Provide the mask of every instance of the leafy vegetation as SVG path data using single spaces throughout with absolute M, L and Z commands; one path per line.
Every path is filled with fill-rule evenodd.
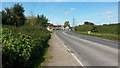
M 64 23 L 64 27 L 68 27 L 66 26 L 70 27 L 70 25 L 69 21 L 65 21 Z
M 26 19 L 24 13 L 25 10 L 24 9 L 22 6 L 23 5 L 17 4 L 14 5 L 14 6 L 10 8 L 6 8 L 3 10 L 2 11 L 2 24 L 5 25 L 13 25 L 17 27 L 24 25 Z
M 3 66 L 6 67 L 13 67 L 17 65 L 19 66 L 22 65 L 22 66 L 26 65 L 26 63 L 29 59 L 31 54 L 29 53 L 31 53 L 32 45 L 33 45 L 30 40 L 30 38 L 29 40 L 30 36 L 23 34 L 21 34 L 17 35 L 21 37 L 18 38 L 13 35 L 13 32 L 6 28 L 4 30 L 3 28 L 2 40 L 2 44 L 3 42 L 2 47 L 2 51 L 3 55 L 2 53 L 3 59 Z
M 116 23 L 118 24 L 108 24 L 98 25 L 94 25 L 92 22 L 92 25 L 90 21 L 90 24 L 88 21 L 86 24 L 86 22 L 82 25 L 76 26 L 75 29 L 76 33 L 78 33 L 86 35 L 94 36 L 98 37 L 105 38 L 113 40 L 120 40 L 119 36 L 120 36 L 120 35 L 119 32 L 120 34 L 120 29 L 117 27 L 120 27 L 120 24 Z M 91 31 L 90 35 L 89 33 L 88 35 L 88 31 Z
M 37 15 L 37 17 L 32 15 L 33 16 L 28 16 L 27 18 L 26 25 L 36 26 L 47 27 L 49 25 L 48 21 L 49 21 L 47 17 L 43 15 Z
M 45 58 L 44 56 L 46 51 L 49 46 L 48 43 L 49 38 L 50 40 L 50 33 L 46 28 L 46 27 L 48 23 L 48 19 L 43 15 L 38 16 L 40 17 L 33 16 L 25 17 L 24 19 L 24 11 L 22 5 L 16 4 L 14 6 L 10 8 L 6 8 L 6 9 L 2 11 L 3 18 L 2 19 L 3 28 L 2 29 L 2 61 L 3 67 L 12 68 L 19 68 L 17 67 L 24 68 L 34 68 L 38 66 L 39 64 L 45 60 Z
M 47 16 L 41 15 L 37 15 L 37 25 L 40 25 L 41 27 L 41 25 L 45 27 L 48 27 L 46 26 L 50 24 L 46 22 L 50 21 L 45 17 Z
M 27 67 L 25 66 L 30 67 L 32 67 L 37 64 L 38 59 L 40 58 L 39 62 L 43 60 L 43 56 L 45 51 L 48 46 L 48 44 L 47 43 L 50 37 L 50 35 L 48 31 L 46 29 L 38 27 L 31 27 L 31 28 L 27 26 L 28 27 L 24 26 L 23 26 L 19 28 L 18 28 L 11 26 L 12 27 L 8 26 L 3 26 L 2 36 L 2 40 L 3 46 L 2 44 L 3 48 L 2 46 L 3 50 L 2 49 L 3 53 L 3 66 L 13 67 L 16 66 Z

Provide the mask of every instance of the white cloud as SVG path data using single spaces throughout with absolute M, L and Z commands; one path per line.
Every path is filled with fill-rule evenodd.
M 112 12 L 108 11 L 109 12 L 104 12 L 107 14 L 112 14 Z
M 78 10 L 76 8 L 69 8 L 70 11 Z
M 109 11 L 107 12 L 105 12 L 105 16 L 109 19 L 109 18 L 113 18 L 113 12 Z
M 64 12 L 64 15 L 69 15 L 69 13 L 68 12 Z
M 78 9 L 74 8 L 69 8 L 68 10 L 64 12 L 64 15 L 68 15 L 72 12 Z
M 113 18 L 113 16 L 107 16 L 107 18 Z

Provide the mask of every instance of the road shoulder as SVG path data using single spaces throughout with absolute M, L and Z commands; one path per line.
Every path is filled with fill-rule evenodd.
M 72 56 L 71 52 L 65 47 L 64 42 L 60 42 L 62 41 L 57 37 L 55 33 L 53 33 L 51 38 L 49 42 L 50 46 L 49 52 L 50 51 L 49 53 L 53 56 L 52 57 L 50 60 L 46 65 L 47 66 L 81 66 L 79 62 L 78 62 L 74 56 Z

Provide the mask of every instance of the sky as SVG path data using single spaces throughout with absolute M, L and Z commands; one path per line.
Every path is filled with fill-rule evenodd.
M 120 0 L 0 0 L 3 2 L 118 2 Z
M 26 16 L 30 16 L 31 14 L 36 15 L 40 14 L 39 15 L 43 14 L 50 20 L 49 22 L 57 25 L 61 25 L 66 21 L 70 21 L 71 26 L 73 22 L 73 17 L 75 20 L 75 24 L 73 25 L 80 25 L 84 23 L 86 21 L 92 22 L 96 24 L 97 25 L 103 24 L 116 23 L 118 22 L 118 3 L 116 2 L 2 2 L 2 10 L 6 7 L 11 7 L 16 3 L 21 3 L 25 10 L 25 12 L 24 12 Z

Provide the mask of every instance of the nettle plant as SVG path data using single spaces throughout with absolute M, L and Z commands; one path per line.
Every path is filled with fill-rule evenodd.
M 13 36 L 15 35 L 13 34 L 12 33 L 9 29 L 6 28 L 2 30 L 3 34 L 2 35 L 2 45 L 3 59 L 3 63 L 7 63 L 5 65 L 9 66 L 13 66 L 13 64 L 18 64 L 23 65 L 28 61 L 31 54 L 31 50 L 33 45 L 30 39 L 31 37 L 29 35 L 21 34 L 21 32 L 18 36 L 20 37 Z
M 37 63 L 39 60 L 40 62 L 44 61 L 44 55 L 47 47 L 49 47 L 48 42 L 48 41 L 50 38 L 50 32 L 49 32 L 46 30 L 42 28 L 34 27 L 29 28 L 29 27 L 14 28 L 9 26 L 6 27 L 8 28 L 3 28 L 2 33 L 2 63 L 4 67 L 13 67 L 17 66 L 18 68 L 18 66 L 22 68 L 24 67 L 26 68 L 26 67 L 30 68 L 29 67 L 33 68 Z

